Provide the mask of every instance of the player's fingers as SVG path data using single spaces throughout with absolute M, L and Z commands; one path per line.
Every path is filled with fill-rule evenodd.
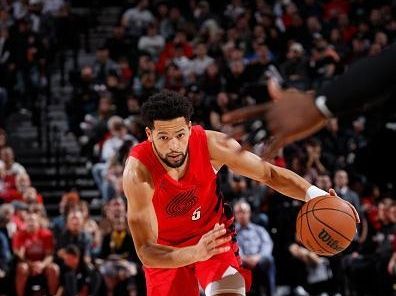
M 215 247 L 221 246 L 222 245 L 232 240 L 230 239 L 232 238 L 229 234 L 228 236 L 226 236 L 216 239 L 214 242 Z
M 225 235 L 226 233 L 226 229 L 224 228 L 222 228 L 217 230 L 212 233 L 211 234 L 208 238 L 209 239 L 212 241 L 216 240 L 216 239 Z
M 226 231 L 224 224 L 222 224 L 218 226 L 205 234 L 205 235 L 201 237 L 207 240 L 207 241 L 211 241 L 222 235 L 223 235 L 227 232 Z
M 276 80 L 274 79 L 269 79 L 268 84 L 268 91 L 271 98 L 275 101 L 279 100 L 283 98 L 283 92 L 280 86 Z
M 335 190 L 331 188 L 330 190 L 329 188 L 329 195 L 331 196 L 338 197 Z
M 223 253 L 227 252 L 231 249 L 230 246 L 224 246 L 222 247 L 218 247 L 213 249 L 210 253 L 212 256 Z

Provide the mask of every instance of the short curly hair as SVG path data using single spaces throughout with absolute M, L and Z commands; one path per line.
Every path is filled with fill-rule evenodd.
M 146 126 L 151 129 L 154 129 L 154 120 L 170 120 L 178 118 L 183 116 L 188 123 L 191 118 L 193 112 L 193 108 L 192 104 L 189 99 L 176 92 L 168 90 L 164 90 L 152 96 L 142 105 L 141 112 L 142 118 Z

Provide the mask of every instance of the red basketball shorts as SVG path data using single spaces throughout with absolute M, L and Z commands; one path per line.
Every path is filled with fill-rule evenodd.
M 147 288 L 147 296 L 173 296 L 184 295 L 199 296 L 199 283 L 204 290 L 209 283 L 220 280 L 229 266 L 233 267 L 239 271 L 245 279 L 245 284 L 247 288 L 250 286 L 250 274 L 239 268 L 239 262 L 232 249 L 229 252 L 217 255 L 206 261 L 197 262 L 188 266 L 173 269 L 153 268 L 144 268 L 145 272 Z

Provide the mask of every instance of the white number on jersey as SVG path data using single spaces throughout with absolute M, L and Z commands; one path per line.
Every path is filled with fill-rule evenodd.
M 197 208 L 193 213 L 192 216 L 192 220 L 195 221 L 200 219 L 201 215 L 201 207 Z

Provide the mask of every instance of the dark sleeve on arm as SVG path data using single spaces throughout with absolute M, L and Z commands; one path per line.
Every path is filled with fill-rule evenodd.
M 365 58 L 350 67 L 346 72 L 331 83 L 318 91 L 319 96 L 325 96 L 327 99 L 326 104 L 329 110 L 336 116 L 346 112 L 353 111 L 376 99 L 381 95 L 389 91 L 396 82 L 396 42 L 377 56 Z

